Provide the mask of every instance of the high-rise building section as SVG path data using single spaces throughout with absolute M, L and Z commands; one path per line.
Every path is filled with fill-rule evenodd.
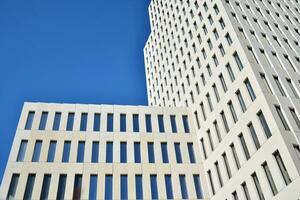
M 146 69 L 146 74 L 149 105 L 158 106 L 184 106 L 189 107 L 195 120 L 197 134 L 200 140 L 200 154 L 203 162 L 203 166 L 211 199 L 295 199 L 300 198 L 300 176 L 299 144 L 300 138 L 300 58 L 300 31 L 300 3 L 296 0 L 224 0 L 220 1 L 212 0 L 153 0 L 149 6 L 151 29 L 151 33 L 144 49 Z

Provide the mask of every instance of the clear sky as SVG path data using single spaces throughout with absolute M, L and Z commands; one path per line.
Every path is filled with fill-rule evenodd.
M 25 1 L 3 0 L 0 4 L 0 142 L 0 181 L 2 179 L 17 125 L 22 106 L 24 101 L 39 102 L 114 104 L 147 105 L 146 85 L 143 56 L 143 48 L 150 32 L 148 12 L 148 6 L 151 0 L 91 0 L 87 1 L 67 0 L 55 0 L 47 1 L 29 0 Z

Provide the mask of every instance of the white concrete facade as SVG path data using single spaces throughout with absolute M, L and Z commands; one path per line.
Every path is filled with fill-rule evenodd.
M 151 34 L 144 49 L 145 58 L 148 98 L 149 105 L 162 106 L 186 106 L 191 109 L 200 143 L 201 155 L 206 176 L 207 185 L 209 190 L 210 199 L 300 199 L 300 163 L 299 150 L 300 128 L 300 102 L 299 98 L 300 90 L 300 49 L 299 45 L 300 37 L 300 3 L 296 0 L 226 0 L 222 1 L 210 0 L 153 0 L 149 7 L 151 26 Z

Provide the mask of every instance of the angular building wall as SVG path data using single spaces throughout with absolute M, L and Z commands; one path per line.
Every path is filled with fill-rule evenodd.
M 199 144 L 188 108 L 171 108 L 136 106 L 119 106 L 97 105 L 67 104 L 25 103 L 22 112 L 11 151 L 2 183 L 0 194 L 0 199 L 10 198 L 21 199 L 145 199 L 187 198 L 196 199 L 203 197 L 202 189 L 206 190 L 205 186 L 201 186 L 200 178 L 204 176 L 199 153 Z
M 299 190 L 300 183 L 299 174 L 300 170 L 299 149 L 300 125 L 299 121 L 300 103 L 299 98 L 300 78 L 299 41 L 300 35 L 299 12 L 300 6 L 298 1 L 278 1 L 274 0 L 264 1 L 236 1 L 232 0 L 218 1 L 209 0 L 203 1 L 191 1 L 175 0 L 171 1 L 155 0 L 150 3 L 149 10 L 152 30 L 144 50 L 145 57 L 148 98 L 150 105 L 167 106 L 185 106 L 191 109 L 200 142 L 201 155 L 209 189 L 209 194 L 212 199 L 272 199 L 295 199 L 300 197 Z

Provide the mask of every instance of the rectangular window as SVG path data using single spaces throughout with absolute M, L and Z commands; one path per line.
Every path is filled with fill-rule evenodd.
M 113 142 L 106 142 L 106 163 L 112 163 L 113 161 Z
M 202 113 L 202 115 L 205 122 L 206 119 L 206 113 L 204 107 L 203 102 L 201 102 L 200 105 Z
M 152 115 L 146 115 L 146 132 L 152 132 L 151 116 Z
M 189 123 L 188 120 L 188 116 L 187 115 L 183 115 L 182 117 L 183 125 L 185 133 L 190 133 Z
M 80 141 L 78 142 L 77 157 L 77 162 L 81 163 L 84 162 L 84 157 L 85 143 L 84 141 Z
M 243 188 L 244 195 L 246 200 L 251 200 L 248 188 L 246 184 L 246 182 L 244 182 L 241 184 L 242 190 Z
M 203 194 L 201 184 L 199 175 L 193 175 L 194 184 L 196 193 L 197 199 L 201 199 L 203 198 Z
M 113 130 L 113 125 L 114 127 L 113 120 L 113 114 L 109 113 L 108 115 L 107 113 L 107 132 L 112 132 Z
M 196 123 L 198 129 L 200 129 L 200 124 L 197 111 L 195 111 L 194 114 L 195 119 Z
M 41 149 L 42 145 L 42 141 L 41 140 L 37 140 L 35 143 L 34 150 L 32 158 L 32 162 L 38 162 L 39 160 Z
M 265 86 L 270 94 L 272 94 L 272 91 L 270 86 L 265 76 L 265 74 L 260 73 L 261 78 L 263 82 L 265 85 Z
M 113 198 L 113 176 L 111 175 L 105 175 L 105 195 L 104 199 L 108 200 L 112 200 Z
M 170 118 L 171 125 L 172 133 L 177 133 L 176 119 L 175 115 L 171 115 Z
M 13 174 L 11 180 L 9 188 L 7 195 L 7 197 L 5 198 L 10 199 L 14 199 L 16 192 L 18 184 L 19 178 L 20 175 L 18 174 Z
M 74 119 L 74 115 L 76 114 L 72 113 L 68 113 L 67 124 L 66 130 L 68 131 L 72 131 L 73 129 Z
M 230 78 L 232 82 L 235 80 L 235 76 L 229 63 L 226 65 L 226 68 L 228 72 Z
M 209 171 L 208 169 L 207 173 L 209 180 L 211 188 L 212 194 L 214 195 L 215 194 L 215 190 L 212 177 L 210 169 Z
M 120 114 L 120 132 L 126 132 L 126 114 Z
M 39 130 L 45 130 L 48 116 L 48 112 L 42 112 L 42 113 L 39 126 Z
M 234 145 L 233 142 L 230 146 L 232 152 L 236 165 L 237 169 L 240 169 L 241 166 L 240 165 L 239 158 L 238 158 L 236 150 Z
M 88 114 L 86 113 L 81 113 L 81 118 L 80 127 L 80 131 L 86 131 L 87 125 Z
M 232 175 L 228 161 L 226 153 L 224 152 L 222 155 L 222 156 L 226 170 L 229 180 L 230 179 Z
M 154 145 L 153 142 L 149 142 L 147 143 L 148 149 L 148 162 L 150 163 L 154 163 L 155 161 L 154 149 Z
M 59 130 L 60 123 L 61 119 L 61 112 L 55 112 L 54 120 L 52 130 L 56 130 L 55 131 Z
M 254 101 L 256 98 L 256 96 L 252 87 L 249 80 L 247 78 L 244 82 L 246 86 L 247 90 L 252 101 Z
M 182 199 L 188 199 L 188 193 L 186 183 L 185 175 L 179 175 L 180 186 L 181 190 Z
M 238 120 L 234 107 L 231 101 L 229 101 L 228 104 L 230 111 L 234 122 L 235 124 Z
M 278 193 L 278 190 L 277 189 L 271 173 L 269 168 L 267 164 L 267 162 L 264 162 L 262 165 L 263 168 L 268 181 L 270 187 L 274 196 Z
M 81 198 L 82 182 L 82 175 L 76 174 L 75 177 L 73 191 L 73 199 L 79 199 Z
M 24 194 L 23 199 L 24 200 L 29 200 L 31 199 L 34 186 L 35 180 L 36 175 L 34 174 L 29 174 L 28 177 L 26 185 Z
M 292 116 L 298 128 L 299 130 L 300 128 L 300 121 L 298 115 L 296 113 L 294 108 L 289 108 Z
M 257 191 L 258 196 L 260 200 L 264 200 L 265 199 L 260 185 L 258 178 L 256 174 L 257 173 L 254 173 L 251 175 Z
M 160 133 L 165 132 L 164 127 L 163 115 L 158 115 L 158 119 L 159 131 Z
M 56 146 L 57 142 L 55 141 L 50 141 L 49 147 L 48 151 L 47 162 L 54 162 L 55 154 L 56 150 Z
M 69 162 L 70 149 L 71 145 L 71 141 L 65 141 L 64 143 L 63 154 L 62 158 L 62 162 Z
M 139 115 L 138 114 L 134 114 L 133 117 L 133 132 L 139 132 Z
M 239 90 L 236 92 L 237 97 L 239 101 L 240 106 L 242 111 L 244 112 L 248 109 L 247 108 L 245 104 L 244 100 Z
M 222 87 L 225 93 L 226 93 L 228 89 L 226 83 L 222 74 L 220 74 L 219 77 Z
M 273 153 L 273 157 L 274 156 L 276 161 L 281 173 L 286 185 L 287 185 L 292 182 L 291 181 L 291 180 L 288 173 L 286 168 L 284 164 L 280 154 L 279 151 L 275 151 L 277 152 Z
M 143 186 L 142 179 L 142 175 L 135 175 L 135 181 L 136 195 L 136 199 L 143 199 Z
M 299 145 L 293 144 L 293 147 L 298 158 L 300 161 L 300 146 Z
M 67 179 L 67 175 L 63 174 L 61 176 L 60 174 L 58 186 L 56 199 L 61 200 L 59 199 L 64 199 L 65 193 L 66 183 Z
M 245 156 L 247 161 L 248 160 L 250 159 L 250 154 L 248 148 L 246 144 L 245 139 L 242 133 L 240 133 L 239 137 L 244 153 Z
M 90 175 L 90 179 L 89 190 L 89 200 L 96 200 L 97 198 L 97 184 L 98 180 L 96 179 L 98 179 L 97 175 Z
M 129 199 L 128 198 L 128 179 L 127 175 L 121 175 L 121 186 L 120 188 L 121 192 L 120 199 L 125 200 Z
M 219 95 L 218 90 L 215 84 L 211 87 L 213 87 L 214 92 L 217 102 L 221 101 L 220 100 L 220 99 Z
M 123 163 L 127 163 L 127 143 L 125 142 L 121 142 L 120 145 L 120 162 Z
M 182 163 L 182 160 L 180 147 L 180 143 L 174 143 L 175 152 L 176 158 L 177 163 Z
M 99 142 L 94 141 L 92 144 L 92 155 L 91 159 L 92 163 L 97 163 L 99 158 Z
M 99 113 L 95 113 L 94 116 L 94 117 L 93 131 L 100 131 L 100 125 L 101 115 Z
M 280 106 L 275 106 L 277 113 L 280 119 L 285 130 L 289 131 L 290 129 L 288 124 L 281 110 Z
M 228 134 L 229 131 L 229 128 L 228 123 L 224 112 L 223 110 L 220 114 L 222 119 L 225 130 Z
M 219 142 L 223 141 L 222 140 L 219 128 L 217 121 L 215 121 L 213 122 L 216 134 Z
M 201 144 L 204 157 L 204 159 L 207 159 L 207 156 L 204 142 L 203 138 L 201 139 L 200 140 Z
M 207 102 L 209 106 L 211 113 L 213 110 L 213 106 L 209 93 L 207 93 L 206 96 Z
M 168 163 L 169 161 L 168 154 L 167 143 L 166 142 L 162 142 L 161 144 L 162 158 L 163 163 Z
M 282 96 L 286 96 L 286 94 L 277 76 L 273 76 L 273 77 L 280 92 Z
M 209 128 L 207 131 L 207 134 L 210 146 L 212 151 L 214 151 L 214 146 L 211 136 Z
M 221 175 L 219 166 L 218 162 L 216 162 L 214 163 L 218 178 L 220 186 L 221 187 L 223 187 L 223 180 Z
M 165 183 L 166 193 L 167 199 L 173 199 L 173 193 L 172 184 L 171 175 L 165 175 Z
M 32 127 L 33 122 L 35 113 L 34 111 L 29 111 L 26 122 L 25 126 L 25 130 L 30 130 Z
M 299 99 L 299 97 L 298 93 L 295 88 L 291 80 L 292 79 L 286 79 L 290 88 L 292 91 L 295 98 Z
M 252 123 L 250 122 L 248 125 L 249 130 L 254 143 L 257 150 L 260 148 L 260 143 L 257 136 L 256 132 Z
M 19 150 L 17 158 L 17 162 L 19 162 L 24 161 L 26 151 L 28 142 L 27 140 L 22 140 L 20 144 Z
M 158 195 L 157 182 L 157 175 L 150 175 L 150 179 L 151 191 L 151 198 L 154 199 L 158 199 Z
M 257 114 L 258 117 L 262 127 L 263 127 L 264 132 L 267 138 L 270 138 L 272 135 L 266 120 L 263 113 L 261 112 L 263 111 L 259 111 Z
M 193 143 L 187 143 L 189 156 L 190 160 L 190 163 L 195 163 L 196 162 L 195 157 L 193 145 Z
M 141 159 L 140 148 L 140 142 L 134 142 L 134 155 L 135 163 L 141 163 Z

